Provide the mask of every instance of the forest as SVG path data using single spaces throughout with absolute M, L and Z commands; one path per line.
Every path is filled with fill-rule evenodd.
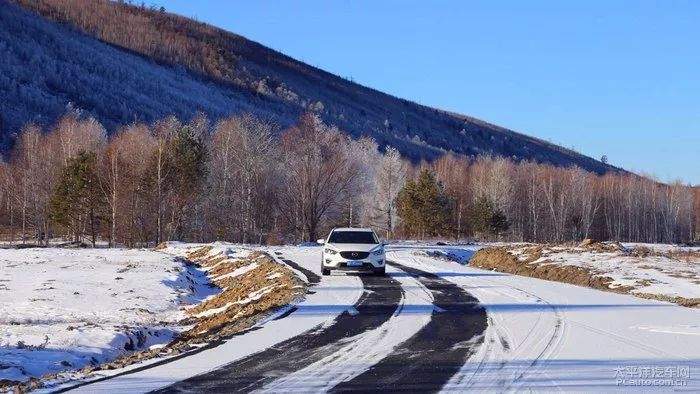
M 303 113 L 291 127 L 283 128 L 249 114 L 231 116 L 212 123 L 202 114 L 185 123 L 171 116 L 150 124 L 135 123 L 124 126 L 109 138 L 99 121 L 73 108 L 48 129 L 30 123 L 23 128 L 7 161 L 0 164 L 0 220 L 4 242 L 42 244 L 58 238 L 77 243 L 149 247 L 168 240 L 203 242 L 217 241 L 270 244 L 316 240 L 334 226 L 371 226 L 385 239 L 431 239 L 563 242 L 587 238 L 636 242 L 690 243 L 698 238 L 699 190 L 678 182 L 666 185 L 650 177 L 618 172 L 599 175 L 574 167 L 556 167 L 552 165 L 487 156 L 472 158 L 448 154 L 434 161 L 412 164 L 391 147 L 379 145 L 370 138 L 353 139 L 312 112 Z

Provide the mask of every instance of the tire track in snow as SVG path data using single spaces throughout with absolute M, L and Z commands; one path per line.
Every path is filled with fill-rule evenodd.
M 460 380 L 452 382 L 451 386 L 464 387 L 468 389 L 476 389 L 474 384 L 492 380 L 486 375 L 495 373 L 500 376 L 495 387 L 478 387 L 479 390 L 509 391 L 515 387 L 522 388 L 524 377 L 541 373 L 552 382 L 552 390 L 559 390 L 557 382 L 544 373 L 544 365 L 546 361 L 558 353 L 565 335 L 566 323 L 562 312 L 554 305 L 533 293 L 512 285 L 501 285 L 508 289 L 516 292 L 545 306 L 548 311 L 543 310 L 539 312 L 536 320 L 520 343 L 515 349 L 511 349 L 509 343 L 507 349 L 503 345 L 501 350 L 503 355 L 507 355 L 508 359 L 500 361 L 496 370 L 483 368 L 484 363 L 495 361 L 494 356 L 496 349 L 492 344 L 497 340 L 501 342 L 509 335 L 508 327 L 499 322 L 498 315 L 492 316 L 489 325 L 493 328 L 488 339 L 489 343 L 480 359 L 476 360 L 478 364 L 476 369 L 466 380 Z M 526 366 L 519 366 L 515 372 L 504 372 L 505 368 L 522 353 L 534 347 L 540 347 L 538 354 Z M 509 292 L 494 290 L 493 291 L 507 297 L 515 299 L 520 299 Z M 492 284 L 497 284 L 498 282 L 482 278 L 482 280 Z M 534 338 L 539 333 L 540 337 Z M 524 349 L 523 344 L 528 344 Z
M 462 367 L 467 360 L 479 347 L 487 326 L 487 318 L 485 310 L 478 304 L 478 300 L 459 286 L 434 274 L 392 262 L 388 263 L 415 277 L 433 293 L 435 307 L 430 322 L 408 340 L 396 348 L 391 355 L 386 357 L 365 372 L 350 380 L 337 385 L 332 391 L 373 391 L 378 390 L 401 391 L 439 391 Z
M 536 324 L 531 329 L 527 336 L 535 335 L 539 330 L 534 327 L 543 324 L 548 324 L 541 329 L 549 334 L 536 339 L 532 346 L 538 345 L 542 346 L 540 352 L 526 367 L 522 368 L 513 375 L 503 373 L 503 379 L 499 380 L 498 386 L 486 388 L 487 390 L 506 391 L 522 385 L 523 377 L 527 375 L 541 373 L 543 369 L 543 364 L 551 357 L 557 353 L 562 344 L 566 327 L 566 322 L 561 311 L 555 306 L 533 293 L 514 286 L 506 285 L 509 289 L 535 300 L 548 308 L 549 312 L 540 311 Z M 490 368 L 486 371 L 483 364 L 489 362 L 496 349 L 496 340 L 501 347 L 503 352 L 507 354 L 513 352 L 510 356 L 514 358 L 520 349 L 512 349 L 507 339 L 507 327 L 500 327 L 492 321 L 489 325 L 493 328 L 492 332 L 484 331 L 484 337 L 486 341 L 482 349 L 477 349 L 481 357 L 473 361 L 477 364 L 475 370 L 464 376 L 457 371 L 447 385 L 451 389 L 474 389 L 474 384 L 479 381 L 482 375 L 495 372 Z M 543 316 L 552 314 L 554 323 L 550 326 Z M 501 370 L 508 365 L 508 361 L 502 361 L 497 370 Z M 558 389 L 557 382 L 551 379 L 553 389 Z M 495 280 L 483 279 L 482 280 L 495 284 Z M 464 288 L 462 283 L 455 283 L 459 288 Z M 496 291 L 509 297 L 513 296 L 497 290 Z M 506 334 L 500 331 L 505 328 Z
M 414 277 L 392 267 L 388 267 L 388 275 L 400 282 L 403 292 L 403 297 L 397 310 L 388 321 L 376 329 L 365 332 L 357 336 L 343 340 L 344 346 L 331 355 L 316 362 L 308 364 L 305 368 L 280 378 L 263 387 L 260 391 L 274 393 L 287 391 L 292 392 L 325 392 L 344 381 L 350 380 L 364 372 L 379 361 L 391 354 L 395 348 L 406 341 L 431 321 L 434 308 L 433 294 Z
M 288 259 L 281 259 L 282 262 L 305 275 L 307 279 L 309 284 L 314 285 L 320 283 L 320 276 L 316 274 L 312 271 L 300 266 L 300 265 Z
M 341 314 L 327 327 L 319 326 L 301 335 L 291 338 L 261 352 L 249 356 L 216 370 L 181 381 L 155 392 L 235 392 L 256 390 L 280 377 L 301 369 L 307 365 L 327 357 L 340 349 L 344 344 L 343 340 L 377 328 L 390 319 L 397 309 L 403 296 L 403 291 L 398 281 L 388 276 L 360 276 L 365 291 L 355 305 Z M 308 312 L 304 309 L 300 308 L 299 313 Z
M 656 347 L 625 337 L 613 332 L 596 328 L 585 323 L 577 321 L 569 321 L 569 323 L 576 325 L 582 328 L 603 336 L 624 344 L 649 353 L 661 358 L 665 358 L 669 359 L 680 358 L 688 361 L 692 361 L 690 359 L 684 356 L 670 353 L 666 351 Z

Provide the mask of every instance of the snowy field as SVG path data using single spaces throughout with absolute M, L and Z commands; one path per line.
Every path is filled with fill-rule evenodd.
M 183 306 L 196 303 L 211 293 L 204 274 L 186 266 L 179 259 L 166 254 L 147 250 L 34 248 L 18 250 L 0 249 L 0 379 L 22 381 L 48 373 L 80 368 L 113 359 L 127 352 L 169 342 L 176 333 L 185 329 L 177 323 L 184 317 Z

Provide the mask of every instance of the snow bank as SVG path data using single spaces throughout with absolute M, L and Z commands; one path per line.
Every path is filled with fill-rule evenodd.
M 199 302 L 212 292 L 203 273 L 185 265 L 182 260 L 165 254 L 147 250 L 34 248 L 19 250 L 0 250 L 0 380 L 23 381 L 46 374 L 98 364 L 132 351 L 170 342 L 175 335 L 184 329 L 178 323 L 185 315 L 182 306 Z
M 221 243 L 185 247 L 182 245 L 166 246 L 166 250 L 176 254 L 184 251 L 186 259 L 195 263 L 204 270 L 221 292 L 188 310 L 188 314 L 197 320 L 191 330 L 184 336 L 188 337 L 193 332 L 201 340 L 212 342 L 249 327 L 261 318 L 277 309 L 287 305 L 302 297 L 304 292 L 302 283 L 291 271 L 268 255 L 258 250 L 247 249 L 237 245 Z
M 587 281 L 598 283 L 595 287 L 650 298 L 672 301 L 687 306 L 696 306 L 700 301 L 700 253 L 696 248 L 678 247 L 669 245 L 596 243 L 588 246 L 540 245 L 521 245 L 502 248 L 516 260 L 497 262 L 495 256 L 487 256 L 490 250 L 484 250 L 477 260 L 485 267 L 499 270 L 500 265 L 507 272 L 530 276 L 543 277 L 534 274 L 551 273 L 566 276 L 561 269 L 568 269 L 570 274 Z M 551 275 L 543 279 L 559 280 Z
M 632 294 L 657 294 L 673 298 L 680 297 L 689 299 L 700 298 L 700 259 L 694 261 L 674 258 L 664 254 L 639 256 L 623 251 L 603 253 L 576 249 L 571 250 L 554 248 L 549 252 L 543 255 L 540 261 L 552 264 L 577 266 L 591 270 L 597 274 L 607 276 L 613 279 L 609 286 L 613 288 L 629 287 Z
M 422 250 L 416 251 L 417 254 L 424 255 L 430 257 L 440 258 L 446 260 L 453 261 L 457 262 L 461 264 L 467 264 L 470 259 L 474 253 L 474 250 L 470 249 L 449 248 L 439 249 L 431 249 L 427 248 Z
M 249 256 L 252 251 L 254 251 L 239 244 L 234 244 L 222 242 L 206 243 L 188 243 L 176 241 L 169 241 L 159 245 L 158 250 L 165 253 L 184 258 L 188 258 L 191 253 L 206 247 L 207 251 L 206 255 L 199 257 L 206 257 L 225 256 L 230 259 L 243 259 Z

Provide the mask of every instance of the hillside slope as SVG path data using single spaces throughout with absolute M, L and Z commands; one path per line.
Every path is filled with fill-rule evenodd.
M 121 125 L 136 121 L 151 122 L 171 114 L 189 120 L 199 109 L 215 119 L 233 112 L 250 111 L 262 116 L 293 118 L 298 113 L 281 104 L 233 87 L 222 87 L 194 76 L 182 68 L 164 67 L 138 55 L 121 50 L 38 17 L 4 1 L 0 0 L 0 125 L 3 145 L 6 147 L 13 134 L 18 132 L 23 125 L 30 121 L 48 125 L 65 112 L 68 102 L 91 113 L 110 131 Z
M 310 66 L 235 34 L 159 10 L 103 0 L 84 2 L 73 0 L 16 0 L 25 10 L 5 0 L 0 1 L 0 126 L 5 146 L 9 141 L 8 136 L 28 121 L 48 124 L 61 114 L 69 102 L 97 117 L 110 130 L 132 121 L 152 121 L 171 113 L 187 121 L 199 110 L 215 119 L 228 114 L 246 111 L 274 120 L 283 127 L 291 124 L 302 111 L 311 110 L 355 137 L 372 136 L 381 145 L 393 145 L 413 160 L 432 159 L 448 151 L 466 155 L 492 154 L 520 160 L 530 160 L 564 166 L 575 165 L 601 174 L 613 168 L 576 152 L 475 119 L 416 104 L 357 84 Z

